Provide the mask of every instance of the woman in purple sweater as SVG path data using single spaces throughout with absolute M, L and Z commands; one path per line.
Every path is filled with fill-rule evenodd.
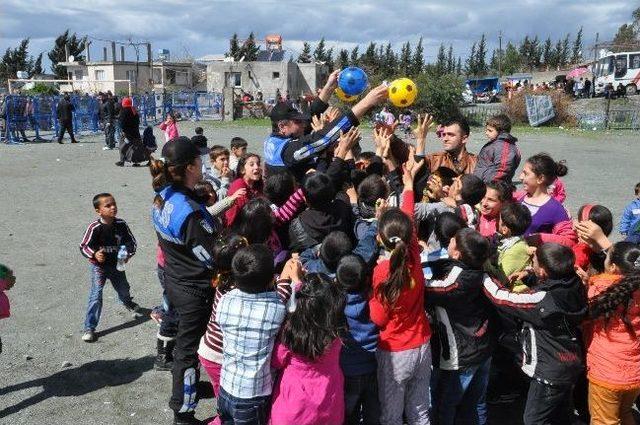
M 547 192 L 549 185 L 553 183 L 557 177 L 566 175 L 568 169 L 564 163 L 556 163 L 547 153 L 540 153 L 529 158 L 524 165 L 520 177 L 522 181 L 524 191 L 516 195 L 516 199 L 528 208 L 532 216 L 532 221 L 525 234 L 529 241 L 537 245 L 542 242 L 556 242 L 571 246 L 575 243 L 575 234 L 572 229 L 569 215 L 562 204 L 550 196 Z

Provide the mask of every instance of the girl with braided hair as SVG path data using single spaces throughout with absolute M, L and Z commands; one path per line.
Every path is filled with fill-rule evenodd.
M 640 246 L 627 242 L 618 242 L 611 247 L 606 258 L 603 273 L 590 278 L 588 290 L 589 302 L 589 320 L 584 328 L 587 348 L 587 375 L 589 382 L 589 407 L 592 423 L 601 424 L 618 423 L 624 425 L 631 425 L 635 424 L 632 412 L 633 401 L 640 395 Z

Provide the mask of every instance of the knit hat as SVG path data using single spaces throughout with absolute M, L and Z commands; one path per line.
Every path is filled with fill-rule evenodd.
M 122 101 L 122 107 L 132 107 L 133 105 L 131 97 L 124 97 Z

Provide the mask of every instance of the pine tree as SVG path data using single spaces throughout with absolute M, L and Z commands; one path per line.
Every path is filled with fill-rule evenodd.
M 238 36 L 235 32 L 230 40 L 229 52 L 225 53 L 225 57 L 230 57 L 234 59 L 234 61 L 236 61 L 240 59 L 240 48 L 238 40 Z
M 487 55 L 486 46 L 486 41 L 484 33 L 483 33 L 477 48 L 475 65 L 476 67 L 476 75 L 483 76 L 487 74 L 486 53 Z
M 446 73 L 447 63 L 447 58 L 445 53 L 445 49 L 443 44 L 441 44 L 439 48 L 434 71 L 435 71 L 436 76 L 440 76 Z
M 542 54 L 542 50 L 540 44 L 537 34 L 532 41 L 530 45 L 529 60 L 529 65 L 530 69 L 535 69 L 539 68 L 540 64 L 540 58 Z
M 466 71 L 467 75 L 471 76 L 475 76 L 477 73 L 476 61 L 477 57 L 476 48 L 476 43 L 474 42 L 472 46 L 470 54 L 466 62 Z
M 580 27 L 578 32 L 574 41 L 572 52 L 571 61 L 572 64 L 579 64 L 582 60 L 582 45 L 583 27 Z
M 35 75 L 39 75 L 43 74 L 42 61 L 42 57 L 43 53 L 40 53 L 36 59 L 33 64 L 33 68 L 32 68 L 30 77 L 34 76 Z
M 325 57 L 325 64 L 330 68 L 328 69 L 333 70 L 334 68 L 334 60 L 333 56 L 334 48 L 332 47 L 326 52 Z
M 300 63 L 311 63 L 312 58 L 311 57 L 311 49 L 309 43 L 305 41 L 304 43 L 303 41 L 303 47 L 302 51 L 298 57 L 297 62 Z
M 36 60 L 28 54 L 28 49 L 30 40 L 27 38 L 22 40 L 17 48 L 7 48 L 0 62 L 0 81 L 6 82 L 5 81 L 10 78 L 17 78 L 17 71 L 24 71 L 28 73 L 29 77 L 33 77 L 36 65 L 40 68 L 39 73 L 42 73 L 41 62 L 41 56 L 40 54 Z
M 497 52 L 496 49 L 493 49 L 489 67 L 492 74 L 493 73 L 497 73 L 499 67 L 498 64 Z
M 542 58 L 542 63 L 547 71 L 549 70 L 552 65 L 552 56 L 553 52 L 552 47 L 552 42 L 550 37 L 548 37 L 545 41 L 543 49 Z
M 413 55 L 411 70 L 410 75 L 415 76 L 421 73 L 424 67 L 424 54 L 423 41 L 423 37 L 421 36 L 415 49 Z
M 69 28 L 64 33 L 58 36 L 55 40 L 53 49 L 48 52 L 48 57 L 51 62 L 51 69 L 59 79 L 67 79 L 67 72 L 64 66 L 58 65 L 61 62 L 66 61 L 65 45 L 68 46 L 69 54 L 74 56 L 76 61 L 80 62 L 84 61 L 84 57 L 81 53 L 84 51 L 86 40 L 85 38 L 78 38 L 75 33 L 69 36 Z
M 612 52 L 617 52 L 635 50 L 640 49 L 640 42 L 636 38 L 637 35 L 634 26 L 626 23 L 619 27 L 617 32 L 613 40 Z
M 553 68 L 557 70 L 559 69 L 561 65 L 562 54 L 562 40 L 558 39 L 552 54 L 552 64 Z
M 251 32 L 248 38 L 240 49 L 240 56 L 245 58 L 243 59 L 248 62 L 257 60 L 257 56 L 260 49 L 257 45 L 255 40 L 255 36 L 253 32 Z
M 374 72 L 377 67 L 376 60 L 376 43 L 370 42 L 364 54 L 361 58 L 361 64 L 366 67 L 368 72 Z
M 327 58 L 326 57 L 325 44 L 325 40 L 323 36 L 318 43 L 313 53 L 313 57 L 316 62 L 326 62 Z
M 458 56 L 458 58 L 455 72 L 457 73 L 455 74 L 459 76 L 462 75 L 462 60 L 460 56 Z
M 525 68 L 530 68 L 530 52 L 531 42 L 528 35 L 526 35 L 521 44 L 519 50 L 520 64 Z
M 349 65 L 349 52 L 345 49 L 341 49 L 339 52 L 337 60 L 337 64 L 339 67 L 341 69 Z
M 385 47 L 384 57 L 383 61 L 384 65 L 384 69 L 383 78 L 391 78 L 396 71 L 397 63 L 396 55 L 392 48 L 391 44 L 387 43 Z
M 412 54 L 411 49 L 410 42 L 407 41 L 402 47 L 399 60 L 399 72 L 403 75 L 408 75 L 411 69 L 411 64 Z
M 453 54 L 453 49 L 452 45 L 450 45 L 448 50 L 447 61 L 446 72 L 449 73 L 454 73 L 455 71 L 455 60 Z
M 567 34 L 565 38 L 562 43 L 562 53 L 560 57 L 560 66 L 564 67 L 568 64 L 570 57 L 569 58 L 570 53 L 569 50 L 570 38 L 570 34 Z
M 502 65 L 503 74 L 512 74 L 520 70 L 520 55 L 517 48 L 509 41 L 506 47 Z
M 356 66 L 359 64 L 359 58 L 360 60 L 359 53 L 359 46 L 357 45 L 351 50 L 350 57 L 350 64 Z

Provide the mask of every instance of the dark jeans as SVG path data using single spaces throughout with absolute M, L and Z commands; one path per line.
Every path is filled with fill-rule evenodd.
M 193 412 L 198 404 L 196 387 L 199 377 L 199 373 L 197 351 L 200 339 L 205 332 L 212 308 L 213 290 L 197 290 L 180 284 L 165 276 L 165 282 L 168 299 L 174 307 L 180 318 L 177 331 L 172 374 L 173 378 L 172 394 L 169 405 L 172 410 L 180 413 Z
M 73 131 L 73 125 L 72 121 L 60 121 L 59 123 L 60 127 L 60 131 L 58 137 L 58 142 L 61 142 L 63 138 L 66 129 L 71 139 L 71 141 L 75 143 L 76 141 Z
M 161 267 L 157 267 L 157 275 L 163 290 L 162 303 L 163 314 L 158 335 L 166 339 L 175 338 L 178 331 L 178 315 L 168 298 L 166 289 L 165 278 L 165 270 Z
M 110 122 L 105 122 L 105 126 L 104 130 L 105 134 L 105 145 L 110 148 L 115 148 L 116 144 L 115 137 L 115 124 Z
M 249 399 L 243 399 L 237 398 L 229 394 L 221 387 L 218 399 L 218 412 L 222 425 L 265 425 L 268 423 L 271 403 L 271 396 L 266 396 L 256 397 Z
M 437 387 L 434 414 L 436 421 L 440 425 L 485 425 L 487 418 L 485 398 L 489 377 L 491 358 L 488 358 L 485 362 L 479 365 L 455 371 L 445 370 L 440 369 Z
M 98 324 L 100 319 L 103 301 L 103 290 L 107 280 L 110 281 L 118 296 L 118 300 L 127 307 L 131 308 L 135 305 L 130 294 L 130 287 L 124 271 L 118 271 L 115 266 L 99 266 L 92 264 L 90 266 L 90 287 L 87 310 L 84 325 L 84 330 L 95 330 Z
M 345 405 L 345 423 L 349 425 L 355 424 L 374 425 L 379 424 L 380 420 L 380 405 L 378 397 L 377 371 L 369 374 L 353 376 L 344 376 L 344 383 Z
M 554 386 L 545 384 L 533 379 L 530 385 L 525 408 L 523 420 L 525 425 L 563 425 L 572 423 L 572 398 L 573 385 L 568 385 Z

